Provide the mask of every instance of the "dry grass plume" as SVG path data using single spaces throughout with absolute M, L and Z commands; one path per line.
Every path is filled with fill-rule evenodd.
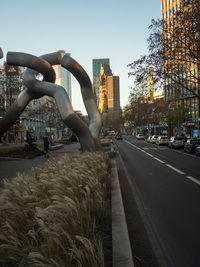
M 19 174 L 16 178 L 11 181 L 5 181 L 4 186 L 0 192 L 0 266 L 5 267 L 14 267 L 18 266 L 22 267 L 45 266 L 69 267 L 73 266 L 90 267 L 101 267 L 106 266 L 104 261 L 105 255 L 103 244 L 107 238 L 103 232 L 109 219 L 109 215 L 110 169 L 110 162 L 106 155 L 101 153 L 88 153 L 68 155 L 64 155 L 58 158 L 53 158 L 44 165 L 38 168 L 32 169 L 29 173 Z

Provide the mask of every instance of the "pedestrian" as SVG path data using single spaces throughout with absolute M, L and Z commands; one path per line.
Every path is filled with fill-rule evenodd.
M 53 134 L 50 134 L 50 142 L 51 146 L 53 146 L 53 142 L 54 136 Z
M 43 138 L 44 149 L 45 155 L 48 153 L 49 149 L 49 138 L 46 134 Z

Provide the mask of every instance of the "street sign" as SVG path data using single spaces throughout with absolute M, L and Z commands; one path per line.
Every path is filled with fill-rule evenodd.
M 23 132 L 24 131 L 23 127 L 19 127 L 19 132 Z

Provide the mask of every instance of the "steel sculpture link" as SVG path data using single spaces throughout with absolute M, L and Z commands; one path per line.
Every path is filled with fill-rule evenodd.
M 18 52 L 7 52 L 7 64 L 10 65 L 27 67 L 24 73 L 23 81 L 27 89 L 24 89 L 18 96 L 16 100 L 0 122 L 0 136 L 2 136 L 13 124 L 20 115 L 31 100 L 40 98 L 46 95 L 54 98 L 57 104 L 59 111 L 64 122 L 77 136 L 80 142 L 83 151 L 91 151 L 100 150 L 101 146 L 98 138 L 101 127 L 101 119 L 92 90 L 91 82 L 85 70 L 72 58 L 65 54 L 63 59 L 60 52 L 51 53 L 37 57 L 29 54 Z M 89 118 L 89 128 L 87 125 L 74 111 L 71 102 L 65 89 L 61 86 L 54 84 L 55 80 L 55 73 L 52 65 L 57 65 L 60 64 L 74 75 L 80 84 L 82 96 Z M 35 78 L 38 72 L 43 75 L 43 82 Z M 4 57 L 2 51 L 0 48 L 0 56 Z
M 3 52 L 1 48 L 0 49 L 0 59 L 3 58 Z

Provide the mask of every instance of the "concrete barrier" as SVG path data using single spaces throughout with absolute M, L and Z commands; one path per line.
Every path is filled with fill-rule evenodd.
M 126 221 L 123 204 L 120 187 L 118 175 L 117 170 L 116 163 L 114 159 L 112 159 L 112 177 L 111 181 L 112 199 L 112 236 L 113 258 L 113 267 L 132 267 L 134 266 L 132 254 L 127 226 Z

